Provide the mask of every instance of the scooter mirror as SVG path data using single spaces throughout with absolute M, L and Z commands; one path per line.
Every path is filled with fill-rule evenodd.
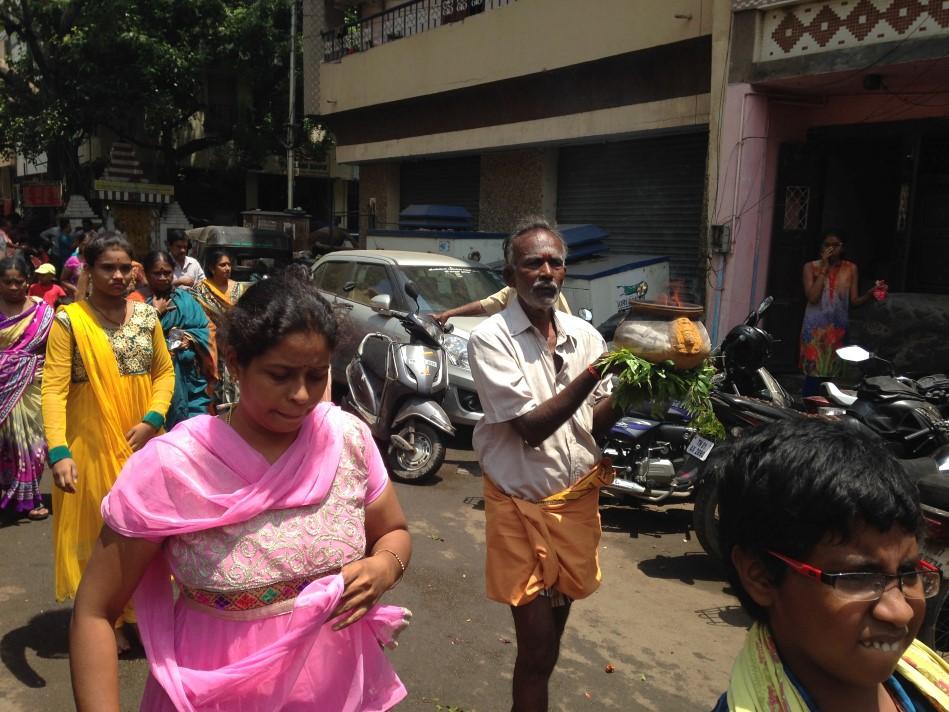
M 772 306 L 774 300 L 772 296 L 769 295 L 761 302 L 756 310 L 759 318 Z
M 591 310 L 585 308 L 581 308 L 577 313 L 578 317 L 582 319 L 588 323 L 592 323 L 593 319 L 593 315 Z
M 371 298 L 370 303 L 370 307 L 374 312 L 383 316 L 387 316 L 391 314 L 391 297 L 387 294 L 380 294 Z
M 405 291 L 407 295 L 417 302 L 419 295 L 418 290 L 414 282 L 408 281 L 405 286 Z
M 858 363 L 866 361 L 870 359 L 872 354 L 860 346 L 853 345 L 851 346 L 842 347 L 836 350 L 837 356 L 846 361 L 851 362 Z

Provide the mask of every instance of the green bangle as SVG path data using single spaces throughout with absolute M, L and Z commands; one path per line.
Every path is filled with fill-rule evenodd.
M 161 414 L 155 411 L 150 411 L 142 418 L 142 422 L 149 424 L 157 430 L 159 430 L 164 426 L 165 418 Z
M 51 466 L 64 459 L 72 459 L 73 457 L 71 452 L 67 446 L 63 445 L 64 446 L 57 446 L 49 450 L 48 455 L 48 461 Z

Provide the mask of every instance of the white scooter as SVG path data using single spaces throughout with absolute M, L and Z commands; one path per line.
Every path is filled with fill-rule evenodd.
M 416 312 L 404 313 L 390 310 L 390 295 L 376 295 L 369 304 L 378 315 L 397 319 L 409 335 L 409 343 L 402 343 L 381 332 L 369 333 L 363 338 L 346 370 L 348 394 L 343 404 L 366 422 L 386 457 L 391 475 L 398 480 L 418 482 L 430 479 L 444 462 L 447 438 L 455 434 L 455 430 L 441 405 L 448 388 L 448 359 L 441 343 L 443 334 L 451 331 L 450 327 L 443 329 L 435 319 L 418 316 L 418 290 L 409 282 L 404 290 L 416 303 Z

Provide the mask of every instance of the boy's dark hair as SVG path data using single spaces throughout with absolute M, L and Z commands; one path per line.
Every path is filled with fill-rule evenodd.
M 285 277 L 294 279 L 305 282 L 308 282 L 310 278 L 310 273 L 307 265 L 300 263 L 292 263 L 285 269 Z
M 336 346 L 337 322 L 328 303 L 311 284 L 297 279 L 281 276 L 256 282 L 241 297 L 228 314 L 225 328 L 226 342 L 235 352 L 240 365 L 246 366 L 255 358 L 261 355 L 292 333 L 312 331 L 324 335 L 331 350 Z
M 116 248 L 125 251 L 133 259 L 133 255 L 130 243 L 122 236 L 111 232 L 107 232 L 95 237 L 86 243 L 83 249 L 83 257 L 86 263 L 90 268 L 94 267 L 97 260 L 105 251 Z
M 922 519 L 917 490 L 900 463 L 879 439 L 843 424 L 808 418 L 775 423 L 758 429 L 725 446 L 715 461 L 712 474 L 718 478 L 720 545 L 729 581 L 746 611 L 761 622 L 767 619 L 767 612 L 750 598 L 742 585 L 730 557 L 735 546 L 758 558 L 779 584 L 786 572 L 786 565 L 766 553 L 771 550 L 805 562 L 819 542 L 848 542 L 862 524 L 884 533 L 896 525 L 915 537 L 921 531 Z

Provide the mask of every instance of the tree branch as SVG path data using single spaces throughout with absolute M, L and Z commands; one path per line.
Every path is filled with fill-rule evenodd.
M 20 0 L 22 23 L 20 35 L 28 46 L 32 57 L 40 72 L 44 75 L 49 74 L 49 67 L 47 58 L 41 45 L 32 28 L 34 20 L 32 9 L 30 5 L 30 0 Z

